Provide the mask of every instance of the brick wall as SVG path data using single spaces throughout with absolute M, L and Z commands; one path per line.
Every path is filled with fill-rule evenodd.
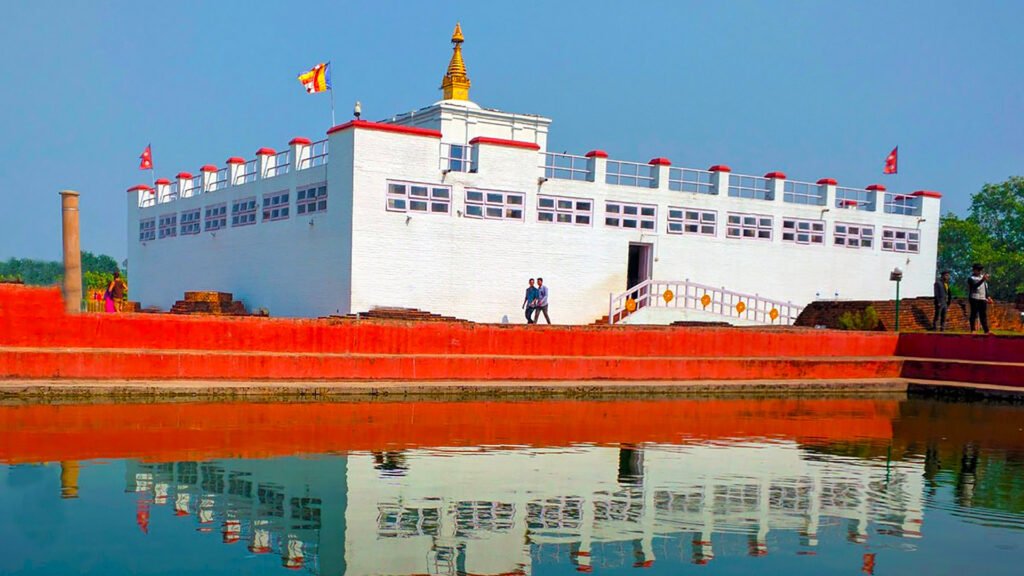
M 816 301 L 807 306 L 796 321 L 796 326 L 824 326 L 830 328 L 839 328 L 839 319 L 845 312 L 860 313 L 869 306 L 873 306 L 878 314 L 880 322 L 879 330 L 895 330 L 895 300 L 883 301 Z M 933 299 L 929 297 L 900 299 L 900 331 L 922 331 L 931 330 L 934 311 Z M 1020 317 L 1020 313 L 1012 303 L 997 302 L 989 307 L 990 328 L 994 330 L 1024 332 Z M 969 331 L 969 309 L 966 299 L 955 299 L 947 312 L 946 331 Z

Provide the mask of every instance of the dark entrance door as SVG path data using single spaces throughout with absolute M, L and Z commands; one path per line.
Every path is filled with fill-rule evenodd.
M 652 278 L 653 248 L 653 244 L 635 243 L 631 243 L 629 247 L 627 269 L 627 290 Z M 642 297 L 646 295 L 646 288 L 631 294 L 632 298 L 638 302 L 638 305 L 643 305 L 641 301 Z

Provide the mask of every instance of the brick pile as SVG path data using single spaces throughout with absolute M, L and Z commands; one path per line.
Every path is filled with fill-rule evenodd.
M 243 303 L 239 301 L 235 301 L 231 293 L 208 291 L 195 291 L 193 292 L 185 292 L 185 298 L 176 302 L 170 309 L 170 313 L 175 314 L 193 315 L 244 316 L 248 314 Z
M 839 328 L 839 318 L 846 312 L 857 313 L 862 312 L 869 306 L 873 306 L 879 317 L 879 330 L 891 331 L 895 329 L 895 300 L 885 301 L 823 301 L 813 302 L 804 309 L 794 324 L 807 327 L 822 326 L 835 329 Z M 907 298 L 900 301 L 900 331 L 931 331 L 934 311 L 933 299 L 929 297 Z M 991 330 L 1024 332 L 1020 314 L 1013 303 L 997 302 L 989 307 L 989 321 Z M 969 331 L 969 309 L 966 299 L 954 299 L 947 313 L 946 331 Z
M 414 308 L 386 307 L 376 307 L 369 311 L 356 314 L 350 314 L 343 316 L 329 316 L 328 319 L 333 320 L 361 320 L 363 319 L 372 320 L 408 321 L 417 322 L 468 322 L 468 321 L 450 316 L 440 315 Z

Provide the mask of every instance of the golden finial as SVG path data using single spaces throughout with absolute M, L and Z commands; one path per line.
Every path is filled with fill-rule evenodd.
M 464 41 L 460 23 L 457 23 L 452 35 L 453 53 L 442 83 L 443 99 L 448 100 L 469 100 L 470 81 L 467 76 L 465 64 L 462 58 L 461 45 Z

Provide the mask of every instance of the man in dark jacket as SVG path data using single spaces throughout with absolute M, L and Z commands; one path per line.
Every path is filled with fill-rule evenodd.
M 950 275 L 950 271 L 946 270 L 941 272 L 939 279 L 934 284 L 934 305 L 933 330 L 944 331 L 948 307 L 952 300 L 952 296 L 949 287 Z

